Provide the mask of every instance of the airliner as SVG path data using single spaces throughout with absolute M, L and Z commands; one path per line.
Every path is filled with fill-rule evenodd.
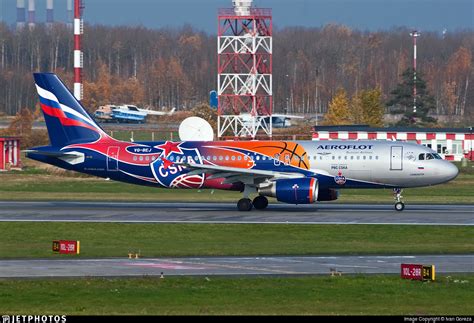
M 338 198 L 340 190 L 346 188 L 388 188 L 394 190 L 395 210 L 402 211 L 405 207 L 401 196 L 403 188 L 428 186 L 448 182 L 458 175 L 457 167 L 439 156 L 435 151 L 421 145 L 397 141 L 342 141 L 338 140 L 320 141 L 201 141 L 127 142 L 117 140 L 106 134 L 56 75 L 49 73 L 35 73 L 34 78 L 51 145 L 31 148 L 26 151 L 29 158 L 62 168 L 113 180 L 142 185 L 175 189 L 196 189 L 201 188 L 240 191 L 243 195 L 236 205 L 239 211 L 249 211 L 253 208 L 261 210 L 268 206 L 268 197 L 276 198 L 277 201 L 290 204 L 309 204 L 321 201 L 332 201 Z

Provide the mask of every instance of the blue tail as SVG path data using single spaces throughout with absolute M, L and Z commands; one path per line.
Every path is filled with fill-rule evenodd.
M 43 112 L 50 140 L 52 146 L 57 147 L 63 147 L 71 144 L 78 143 L 95 142 L 103 136 L 107 136 L 100 126 L 98 125 L 84 108 L 56 75 L 51 73 L 34 73 L 35 82 L 40 101 L 41 108 Z

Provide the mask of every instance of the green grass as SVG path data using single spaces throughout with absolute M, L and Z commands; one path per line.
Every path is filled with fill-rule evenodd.
M 1 222 L 0 227 L 0 258 L 61 258 L 65 255 L 53 254 L 51 250 L 52 241 L 60 239 L 81 241 L 81 257 L 126 257 L 129 251 L 140 252 L 143 257 L 178 256 L 221 256 L 254 255 L 313 255 L 336 254 L 451 254 L 474 253 L 474 226 L 426 226 L 378 225 L 305 225 L 241 224 L 134 224 L 112 223 L 14 222 Z
M 16 314 L 43 315 L 51 314 L 82 315 L 126 314 L 135 315 L 160 315 L 192 314 L 201 315 L 238 314 L 260 314 L 279 315 L 283 314 L 370 315 L 472 315 L 472 285 L 474 281 L 474 275 L 465 275 L 457 274 L 453 277 L 439 276 L 436 282 L 404 281 L 395 275 L 380 275 L 331 277 L 327 276 L 298 277 L 204 278 L 176 278 L 178 277 L 123 279 L 75 279 L 53 280 L 44 279 L 34 280 L 0 280 L 0 313 L 5 314 Z

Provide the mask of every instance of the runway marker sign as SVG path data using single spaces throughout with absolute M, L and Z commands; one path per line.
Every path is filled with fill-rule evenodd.
M 401 264 L 401 278 L 405 279 L 418 280 L 428 280 L 435 281 L 435 265 L 408 264 Z
M 66 240 L 54 240 L 53 243 L 52 248 L 53 252 L 57 252 L 61 254 L 79 254 L 80 252 L 80 241 Z

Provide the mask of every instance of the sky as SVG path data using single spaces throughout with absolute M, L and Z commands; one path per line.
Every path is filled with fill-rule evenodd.
M 276 28 L 291 26 L 319 27 L 331 23 L 343 24 L 354 29 L 374 31 L 383 30 L 401 26 L 426 31 L 442 32 L 444 30 L 450 32 L 462 29 L 469 29 L 474 30 L 474 0 L 287 0 L 253 0 L 256 6 L 262 8 L 272 8 L 273 14 L 273 23 Z M 232 0 L 85 0 L 85 7 L 84 19 L 86 23 L 112 25 L 142 25 L 149 28 L 170 27 L 179 27 L 187 24 L 211 34 L 215 34 L 217 29 L 217 8 L 232 8 Z M 0 0 L 0 19 L 10 24 L 16 22 L 16 0 Z M 55 10 L 55 20 L 66 21 L 66 0 L 54 0 Z M 38 22 L 45 22 L 45 12 L 46 0 L 36 0 L 36 14 Z

